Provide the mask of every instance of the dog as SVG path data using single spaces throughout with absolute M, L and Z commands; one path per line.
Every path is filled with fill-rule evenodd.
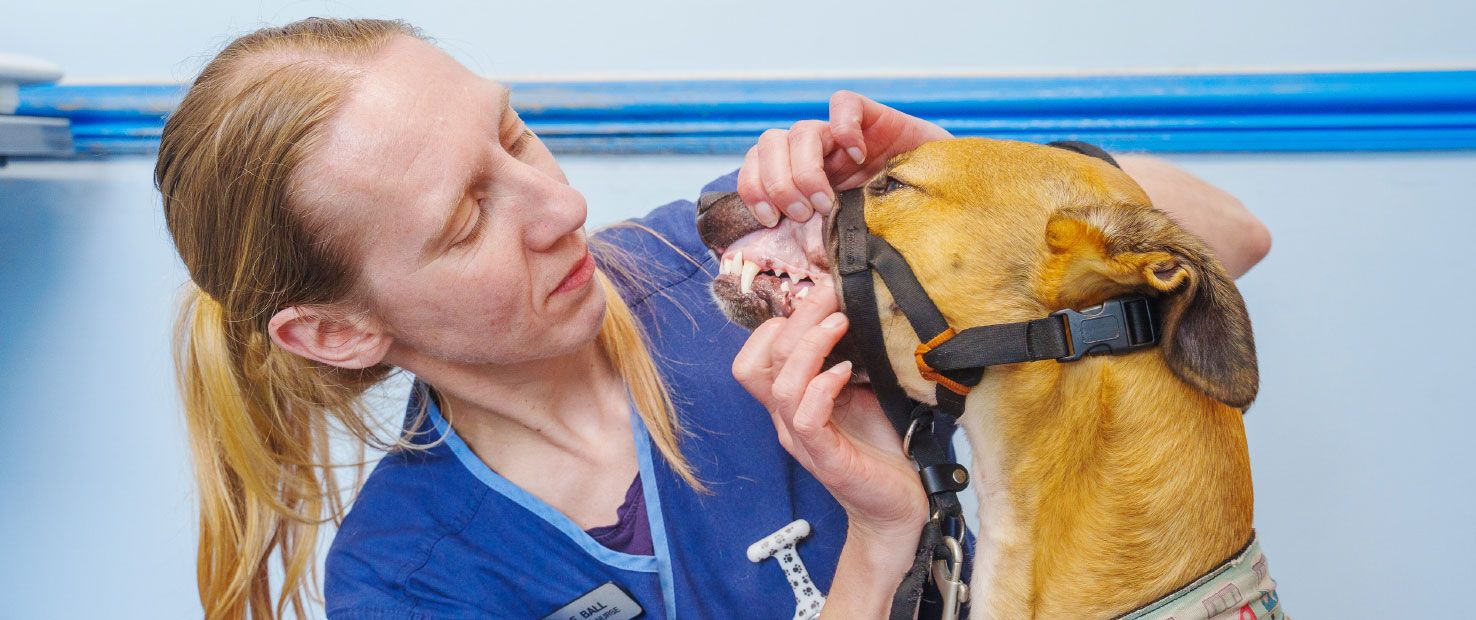
M 895 157 L 864 189 L 866 227 L 898 249 L 951 326 L 956 328 L 1034 320 L 1064 308 L 1081 309 L 1133 292 L 1156 298 L 1162 320 L 1160 345 L 1120 355 L 1095 355 L 1068 364 L 1048 360 L 990 367 L 968 397 L 960 423 L 975 451 L 971 470 L 979 499 L 980 528 L 971 584 L 973 617 L 1003 620 L 1029 618 L 1284 618 L 1252 529 L 1253 491 L 1242 413 L 1256 397 L 1259 378 L 1251 325 L 1239 290 L 1202 241 L 1152 206 L 1146 193 L 1109 159 L 1030 143 L 967 138 L 933 142 Z M 834 217 L 762 227 L 735 194 L 707 194 L 699 201 L 698 232 L 723 265 L 712 285 L 713 296 L 730 320 L 752 329 L 773 316 L 786 316 L 817 282 L 839 283 Z M 901 387 L 915 400 L 935 403 L 935 384 L 921 375 L 913 357 L 920 341 L 877 277 L 876 292 L 886 350 Z M 832 354 L 833 360 L 857 358 L 845 339 Z

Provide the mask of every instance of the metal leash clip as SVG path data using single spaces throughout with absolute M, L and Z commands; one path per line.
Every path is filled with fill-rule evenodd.
M 952 559 L 937 559 L 932 562 L 932 578 L 942 597 L 942 620 L 957 620 L 963 604 L 968 602 L 970 593 L 968 585 L 962 582 L 963 551 L 958 539 L 950 535 L 944 535 L 943 542 Z

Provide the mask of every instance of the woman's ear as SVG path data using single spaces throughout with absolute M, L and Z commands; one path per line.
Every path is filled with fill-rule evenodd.
M 1250 405 L 1258 392 L 1259 378 L 1252 328 L 1242 297 L 1221 264 L 1211 256 L 1204 242 L 1177 225 L 1158 209 L 1137 205 L 1109 205 L 1065 208 L 1053 215 L 1047 226 L 1047 243 L 1050 253 L 1044 275 L 1047 297 L 1059 307 L 1086 307 L 1129 292 L 1142 292 L 1158 298 L 1163 335 L 1160 346 L 1167 364 L 1180 379 L 1225 404 L 1242 409 Z
M 293 306 L 279 311 L 269 320 L 268 331 L 274 343 L 288 352 L 325 364 L 345 369 L 360 369 L 374 366 L 382 362 L 394 339 L 378 328 L 371 319 L 348 320 L 329 318 L 320 311 L 305 306 Z

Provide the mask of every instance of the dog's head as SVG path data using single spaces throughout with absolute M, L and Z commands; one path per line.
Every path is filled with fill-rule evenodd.
M 1247 407 L 1258 390 L 1258 373 L 1249 318 L 1235 284 L 1201 241 L 1152 207 L 1145 193 L 1126 174 L 1104 159 L 1063 149 L 1026 143 L 980 139 L 957 139 L 930 143 L 895 158 L 863 188 L 867 229 L 897 248 L 950 324 L 957 328 L 1031 320 L 1063 308 L 1082 308 L 1135 291 L 1158 297 L 1163 320 L 1161 354 L 1173 372 L 1187 384 L 1232 407 Z M 835 247 L 832 222 L 784 223 L 770 230 L 754 221 L 736 194 L 703 196 L 698 223 L 703 240 L 723 260 L 742 252 L 742 261 L 715 279 L 712 292 L 730 318 L 751 329 L 771 316 L 787 315 L 806 281 L 835 280 Z M 931 401 L 933 388 L 913 366 L 913 350 L 919 341 L 878 278 L 876 287 L 888 351 L 899 380 L 914 398 Z

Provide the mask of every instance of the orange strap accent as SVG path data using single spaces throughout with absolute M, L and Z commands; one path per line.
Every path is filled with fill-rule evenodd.
M 958 383 L 939 373 L 928 365 L 924 360 L 924 355 L 953 337 L 958 333 L 950 327 L 925 343 L 919 344 L 915 350 L 915 362 L 921 375 L 925 379 L 933 381 L 953 392 L 962 396 L 970 394 L 971 388 Z

